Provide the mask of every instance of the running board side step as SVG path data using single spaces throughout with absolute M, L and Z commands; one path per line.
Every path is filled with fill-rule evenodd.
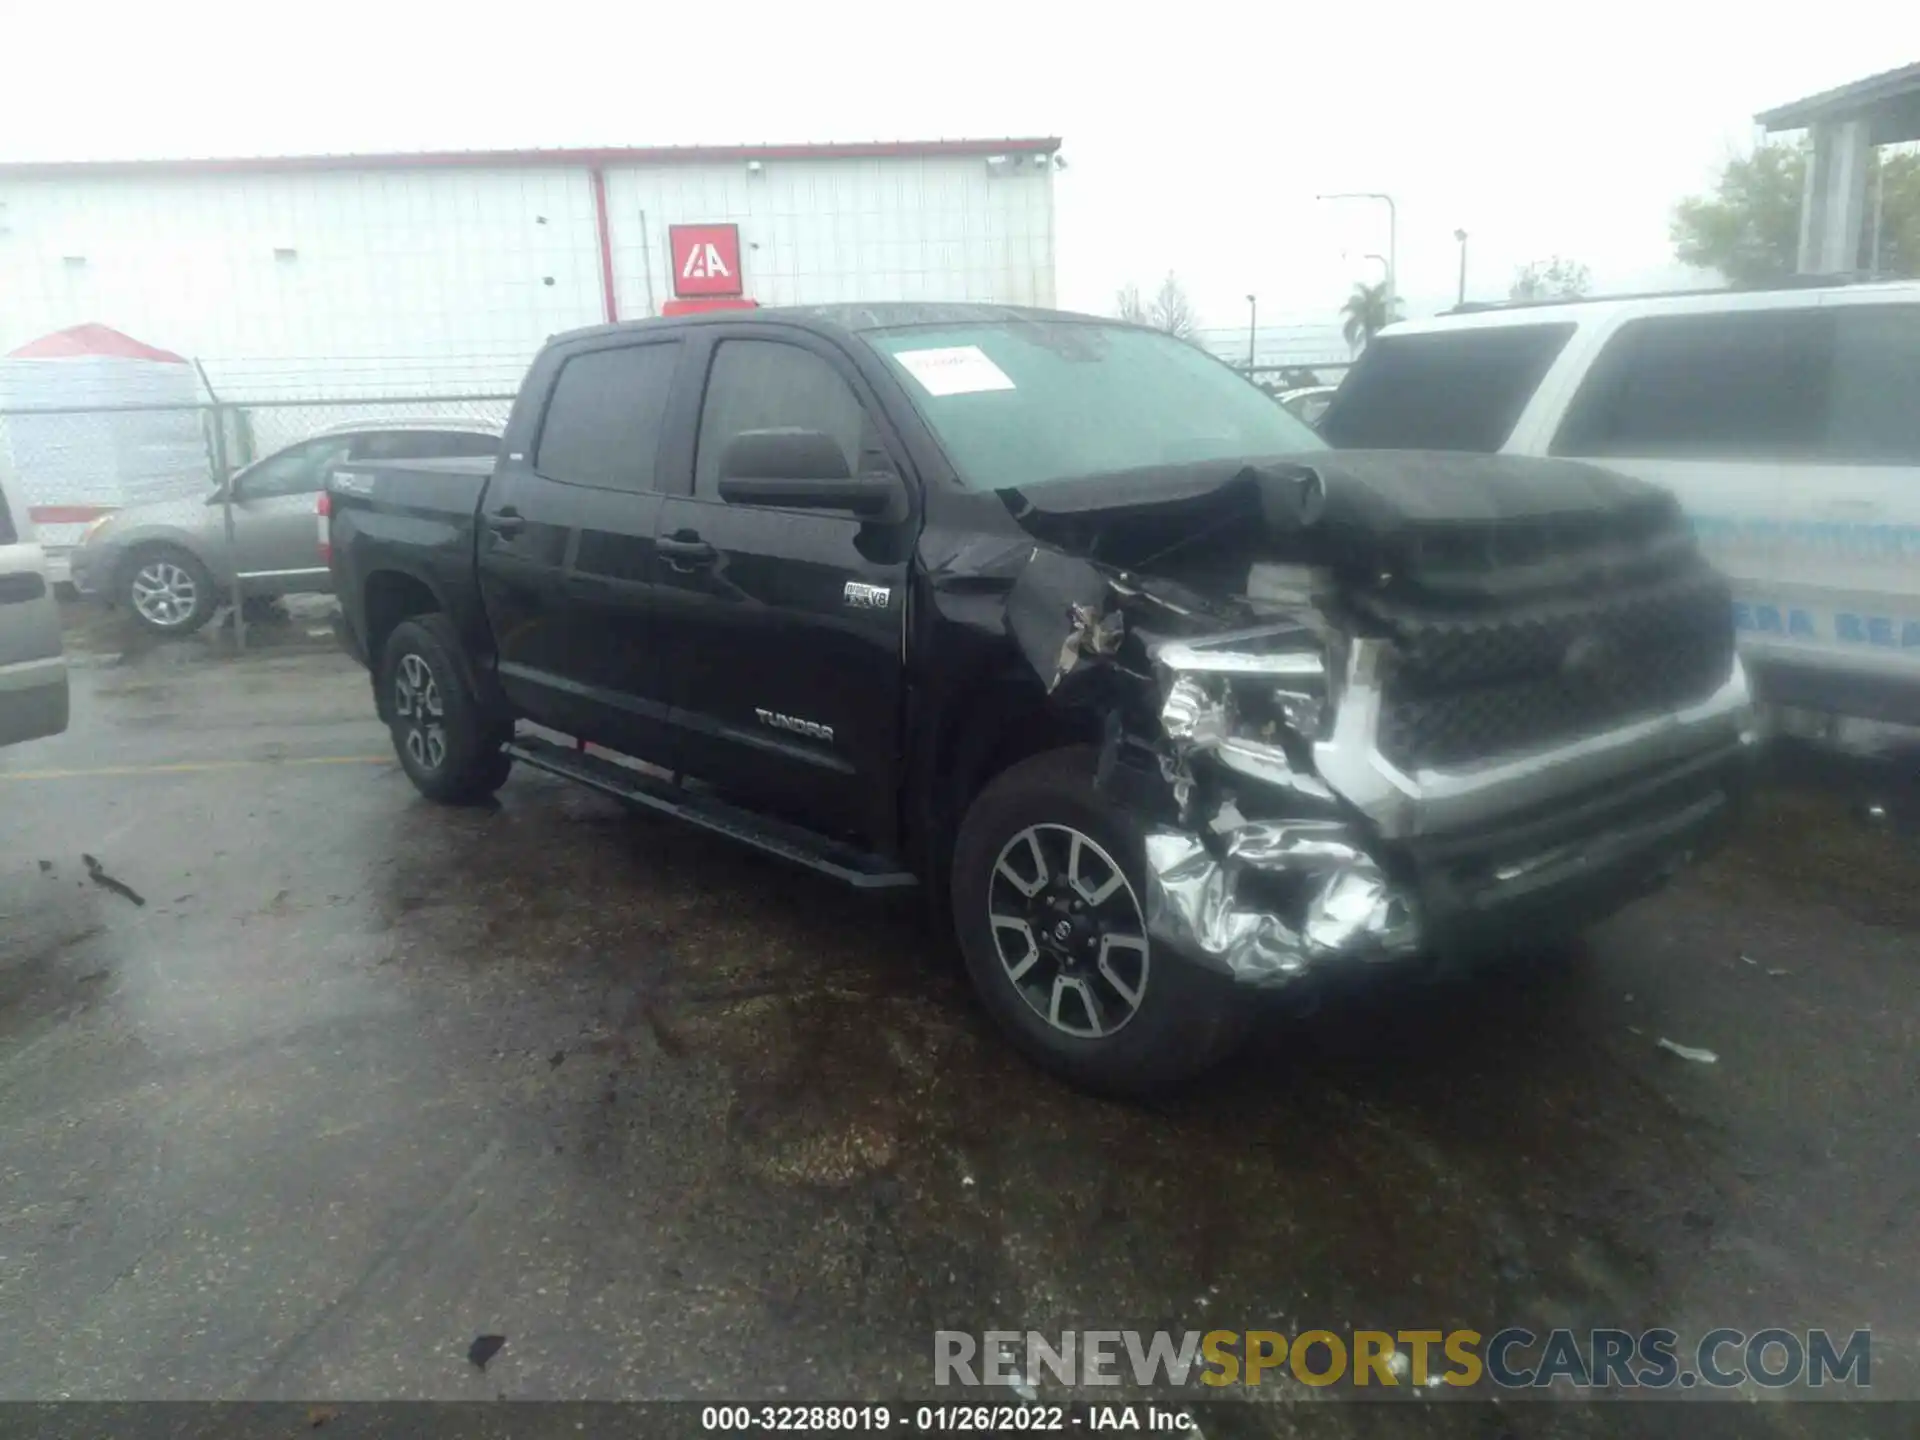
M 601 755 L 521 734 L 504 748 L 515 760 L 583 785 L 627 803 L 682 820 L 784 860 L 807 867 L 859 889 L 900 889 L 916 886 L 916 878 L 884 858 L 861 851 L 801 827 L 736 806 L 706 793 L 677 786 Z

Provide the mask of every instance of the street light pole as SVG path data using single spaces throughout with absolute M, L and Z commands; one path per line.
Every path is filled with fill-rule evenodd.
M 1467 247 L 1468 233 L 1463 229 L 1458 228 L 1453 232 L 1459 248 L 1457 304 L 1464 305 L 1467 279 Z
M 1251 293 L 1246 296 L 1250 308 L 1249 323 L 1248 370 L 1250 379 L 1256 362 L 1257 312 L 1257 297 Z
M 1383 192 L 1336 192 L 1316 196 L 1317 200 L 1369 199 L 1381 201 L 1386 205 L 1389 217 L 1389 243 L 1385 294 L 1387 315 L 1391 320 L 1397 289 L 1397 208 L 1392 196 Z

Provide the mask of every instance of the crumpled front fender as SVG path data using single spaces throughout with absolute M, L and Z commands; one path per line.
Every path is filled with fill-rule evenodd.
M 1163 946 L 1249 986 L 1281 985 L 1330 960 L 1402 958 L 1420 945 L 1416 908 L 1372 852 L 1368 831 L 1311 769 L 1311 743 L 1330 704 L 1327 628 L 1311 608 L 1279 613 L 1247 605 L 1235 614 L 1180 588 L 1037 547 L 1008 594 L 1005 624 L 1055 703 L 1085 703 L 1092 694 L 1109 713 L 1109 746 L 1124 742 L 1153 753 L 1167 801 L 1152 818 L 1142 814 L 1149 932 Z M 1089 683 L 1095 674 L 1119 681 L 1116 687 L 1096 692 Z

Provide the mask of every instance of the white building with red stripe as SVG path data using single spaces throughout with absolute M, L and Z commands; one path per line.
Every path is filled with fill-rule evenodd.
M 656 314 L 692 305 L 943 299 L 1045 305 L 1054 303 L 1056 138 L 883 143 L 511 151 L 170 161 L 0 164 L 0 354 L 77 324 L 100 323 L 201 363 L 224 399 L 507 391 L 547 335 L 584 324 Z

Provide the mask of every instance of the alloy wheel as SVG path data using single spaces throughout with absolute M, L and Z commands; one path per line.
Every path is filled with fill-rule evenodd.
M 421 656 L 409 652 L 401 658 L 394 681 L 394 715 L 402 730 L 402 740 L 408 753 L 418 766 L 426 770 L 437 770 L 445 759 L 447 748 L 444 727 L 444 708 L 432 670 Z
M 1149 944 L 1141 904 L 1122 868 L 1095 840 L 1068 825 L 1038 824 L 1022 829 L 1006 843 L 995 862 L 988 894 L 989 921 L 999 959 L 1010 982 L 1033 1011 L 1055 1029 L 1078 1038 L 1098 1039 L 1113 1035 L 1131 1021 L 1143 1000 L 1149 977 Z
M 184 624 L 193 616 L 200 596 L 194 577 L 184 568 L 168 560 L 152 560 L 135 572 L 130 587 L 130 600 L 137 612 L 150 623 L 160 628 L 175 628 Z

